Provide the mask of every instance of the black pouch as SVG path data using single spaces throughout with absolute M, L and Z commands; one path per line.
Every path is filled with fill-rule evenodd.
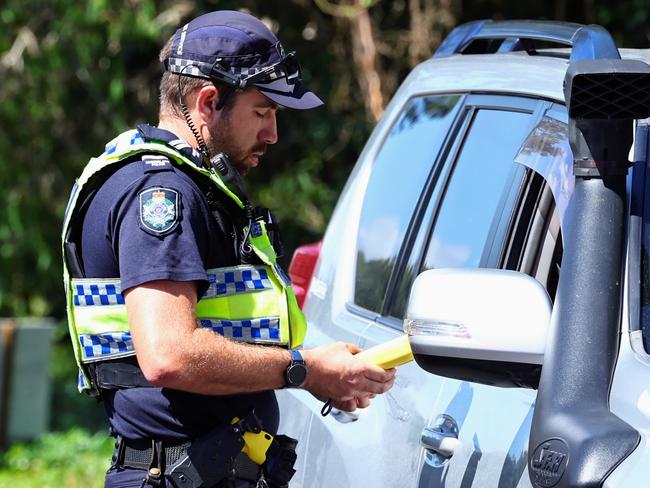
M 264 468 L 265 477 L 273 488 L 283 488 L 287 487 L 290 480 L 296 472 L 293 468 L 297 458 L 296 452 L 297 440 L 285 435 L 276 435 L 272 444 L 267 452 L 267 459 Z
M 165 475 L 175 488 L 207 488 L 212 487 L 229 476 L 233 460 L 243 448 L 244 444 L 240 424 L 228 425 L 221 426 L 192 442 L 187 450 L 187 454 L 165 469 Z

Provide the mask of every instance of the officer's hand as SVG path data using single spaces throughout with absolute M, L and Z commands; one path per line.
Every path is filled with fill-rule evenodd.
M 367 408 L 370 404 L 370 400 L 377 395 L 371 395 L 370 397 L 356 398 L 349 400 L 339 401 L 335 401 L 332 405 L 332 407 L 342 411 L 351 412 L 355 411 L 358 408 Z
M 337 343 L 325 345 L 309 350 L 302 351 L 308 367 L 308 373 L 305 383 L 301 386 L 309 391 L 316 397 L 324 401 L 330 398 L 345 408 L 338 409 L 349 411 L 353 410 L 358 406 L 367 406 L 369 399 L 375 395 L 388 391 L 393 385 L 395 374 L 395 369 L 385 370 L 377 366 L 368 364 L 352 355 L 362 350 L 352 344 Z

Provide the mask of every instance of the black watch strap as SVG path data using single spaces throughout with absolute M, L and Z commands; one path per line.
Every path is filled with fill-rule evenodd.
M 289 351 L 291 355 L 291 360 L 285 372 L 285 388 L 296 388 L 302 385 L 306 378 L 308 369 L 300 351 L 291 348 Z

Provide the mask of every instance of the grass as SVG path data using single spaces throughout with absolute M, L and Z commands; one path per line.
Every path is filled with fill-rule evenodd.
M 51 418 L 51 432 L 44 434 L 34 441 L 13 444 L 6 452 L 0 452 L 0 488 L 103 488 L 105 473 L 109 466 L 115 439 L 108 437 L 106 416 L 100 403 L 79 393 L 77 389 L 77 369 L 65 321 L 60 321 L 55 330 L 49 373 L 52 381 Z
M 0 486 L 16 488 L 84 488 L 103 487 L 105 473 L 109 466 L 113 447 L 113 439 L 107 436 L 105 432 L 92 434 L 80 428 L 72 428 L 64 432 L 48 433 L 34 442 L 13 444 L 5 453 L 0 454 Z

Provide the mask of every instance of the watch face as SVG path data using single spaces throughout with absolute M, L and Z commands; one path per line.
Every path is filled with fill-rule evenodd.
M 299 363 L 297 364 L 292 364 L 288 369 L 286 374 L 288 386 L 296 387 L 301 385 L 305 381 L 307 373 L 307 367 L 303 364 Z

